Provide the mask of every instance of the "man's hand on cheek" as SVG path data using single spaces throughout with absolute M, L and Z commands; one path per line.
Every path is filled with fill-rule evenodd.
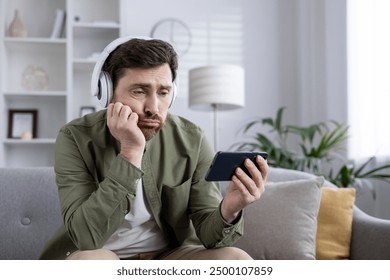
M 146 140 L 142 132 L 138 126 L 138 114 L 132 111 L 130 107 L 120 102 L 108 104 L 107 113 L 107 125 L 112 135 L 119 141 L 121 146 L 121 150 L 120 154 L 125 157 L 128 161 L 137 166 L 140 167 Z

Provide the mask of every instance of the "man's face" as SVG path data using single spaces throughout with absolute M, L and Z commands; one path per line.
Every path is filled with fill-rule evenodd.
M 173 96 L 173 84 L 171 71 L 168 64 L 164 64 L 153 68 L 130 68 L 125 70 L 125 74 L 119 79 L 115 90 L 112 102 L 120 102 L 130 107 L 133 112 L 137 113 L 139 117 L 138 126 L 144 134 L 146 140 L 150 140 L 164 125 L 167 115 L 169 106 Z

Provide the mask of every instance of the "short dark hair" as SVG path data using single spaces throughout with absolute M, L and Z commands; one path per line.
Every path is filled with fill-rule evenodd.
M 150 68 L 162 65 L 166 63 L 168 64 L 171 70 L 173 82 L 176 78 L 178 65 L 178 57 L 172 45 L 164 41 L 156 39 L 142 39 L 134 38 L 120 45 L 113 51 L 110 54 L 103 65 L 102 70 L 106 72 L 110 75 L 114 89 L 116 88 L 117 82 L 124 74 L 125 69 L 130 68 Z

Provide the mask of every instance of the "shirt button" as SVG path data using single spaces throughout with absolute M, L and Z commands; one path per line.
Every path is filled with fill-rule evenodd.
M 224 232 L 226 234 L 230 233 L 231 230 L 229 229 L 225 229 Z
M 126 210 L 124 212 L 125 215 L 129 213 L 128 212 L 130 211 Z
M 70 252 L 68 252 L 67 251 L 66 256 L 70 256 Z

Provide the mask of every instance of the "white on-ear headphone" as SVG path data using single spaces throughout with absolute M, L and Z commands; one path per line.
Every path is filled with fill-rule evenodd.
M 151 40 L 154 38 L 146 37 L 122 37 L 113 41 L 105 47 L 96 63 L 92 73 L 91 84 L 91 94 L 97 97 L 100 103 L 103 107 L 107 107 L 111 101 L 113 96 L 113 84 L 111 78 L 107 72 L 102 71 L 102 68 L 106 60 L 112 51 L 122 44 L 132 39 L 138 39 Z M 172 95 L 172 99 L 169 108 L 173 103 L 177 94 L 177 89 L 175 81 L 173 83 Z

